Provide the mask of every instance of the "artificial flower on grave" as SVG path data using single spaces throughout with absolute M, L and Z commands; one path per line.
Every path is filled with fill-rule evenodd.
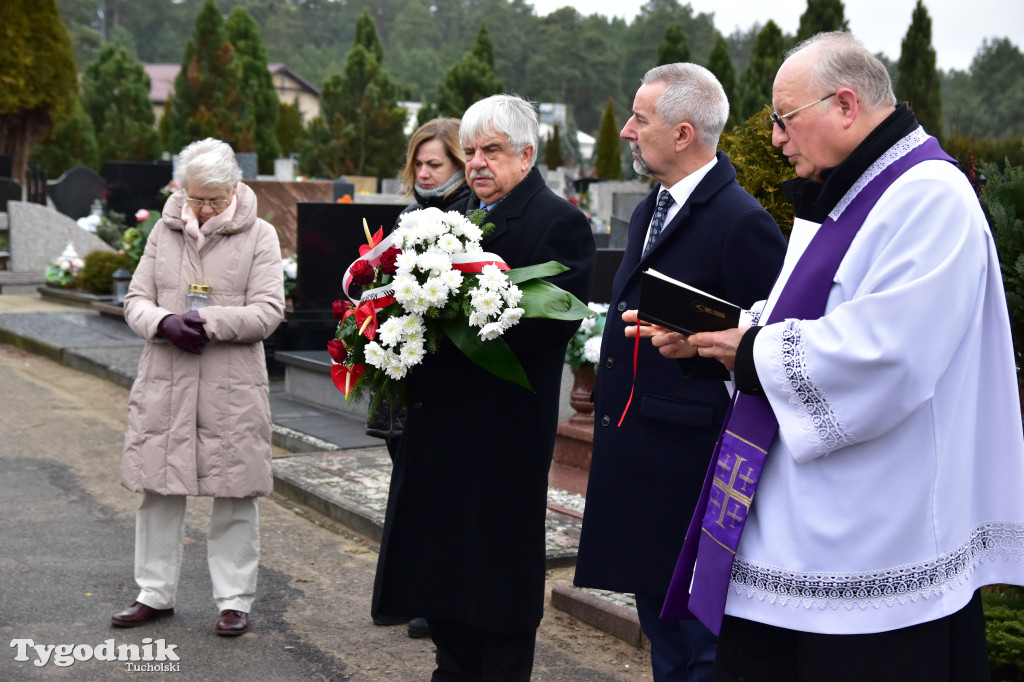
M 45 277 L 48 282 L 63 287 L 71 286 L 74 282 L 78 272 L 84 264 L 84 260 L 78 255 L 74 248 L 73 243 L 69 241 L 64 250 L 45 270 Z
M 608 308 L 608 304 L 589 302 L 588 307 L 594 312 L 593 316 L 582 320 L 579 328 L 570 340 L 566 353 L 566 363 L 575 371 L 584 367 L 588 367 L 596 372 L 598 362 L 600 358 L 600 349 Z
M 563 272 L 568 268 L 554 261 L 511 270 L 499 256 L 481 251 L 480 242 L 493 228 L 492 224 L 481 225 L 485 212 L 476 210 L 469 218 L 458 212 L 427 208 L 403 213 L 393 233 L 385 238 L 382 229 L 372 236 L 364 219 L 367 244 L 360 247 L 360 257 L 347 269 L 343 279 L 346 296 L 353 284 L 363 287 L 360 298 L 334 302 L 333 315 L 340 321 L 329 349 L 333 361 L 332 376 L 349 403 L 358 402 L 368 390 L 372 393 L 369 415 L 385 397 L 395 405 L 405 404 L 405 378 L 428 353 L 436 352 L 445 336 L 473 362 L 503 379 L 530 389 L 526 374 L 502 335 L 524 317 L 575 320 L 595 315 L 594 311 L 571 294 L 543 279 Z
M 293 254 L 282 260 L 282 264 L 284 283 L 285 299 L 293 299 L 297 286 L 297 256 Z

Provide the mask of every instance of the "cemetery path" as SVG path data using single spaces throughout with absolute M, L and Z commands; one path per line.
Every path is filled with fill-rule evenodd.
M 0 502 L 0 599 L 4 606 L 0 626 L 10 647 L 0 647 L 0 679 L 123 680 L 127 662 L 89 659 L 58 666 L 52 657 L 42 666 L 30 645 L 85 645 L 74 650 L 80 658 L 111 639 L 113 645 L 174 646 L 176 670 L 147 673 L 147 679 L 177 681 L 239 678 L 266 680 L 427 680 L 433 667 L 432 641 L 408 639 L 404 626 L 378 627 L 370 623 L 369 605 L 377 554 L 374 545 L 284 498 L 274 497 L 260 502 L 262 547 L 258 597 L 252 613 L 253 631 L 239 638 L 221 638 L 212 634 L 216 617 L 205 559 L 210 499 L 190 499 L 182 577 L 174 616 L 128 631 L 109 627 L 110 615 L 133 601 L 136 591 L 132 580 L 134 511 L 139 497 L 119 486 L 118 471 L 129 394 L 125 388 L 7 345 L 0 345 Z M 548 607 L 538 637 L 534 680 L 583 681 L 650 680 L 648 653 L 580 622 L 558 610 Z M 572 568 L 550 569 L 547 590 L 571 584 Z

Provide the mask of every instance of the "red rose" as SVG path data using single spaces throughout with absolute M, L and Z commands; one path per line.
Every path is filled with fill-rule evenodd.
M 332 339 L 327 346 L 328 350 L 333 360 L 337 363 L 342 363 L 347 354 L 345 347 L 342 341 L 338 339 Z
M 380 265 L 384 273 L 391 275 L 395 274 L 397 270 L 397 263 L 396 265 L 397 256 L 402 253 L 397 247 L 391 246 L 380 256 Z
M 346 312 L 354 306 L 348 301 L 337 300 L 332 303 L 332 309 L 333 317 L 340 320 L 344 319 Z
M 366 260 L 357 260 L 350 268 L 350 272 L 353 282 L 359 285 L 365 285 L 373 282 L 376 274 L 374 269 Z

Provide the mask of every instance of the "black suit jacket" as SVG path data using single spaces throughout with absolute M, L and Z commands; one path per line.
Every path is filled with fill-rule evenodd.
M 787 244 L 774 220 L 735 180 L 736 174 L 725 152 L 718 152 L 716 165 L 705 175 L 647 255 L 640 258 L 660 187 L 651 192 L 632 214 L 626 252 L 613 284 L 613 297 L 606 323 L 594 395 L 595 430 L 587 498 L 575 578 L 576 585 L 633 593 L 665 595 L 730 400 L 723 380 L 730 377 L 719 362 L 703 359 L 680 361 L 663 358 L 646 339 L 641 341 L 632 405 L 621 427 L 616 426 L 628 399 L 633 378 L 633 340 L 624 338 L 621 311 L 638 308 L 641 272 L 649 267 L 746 308 L 767 296 L 781 266 Z

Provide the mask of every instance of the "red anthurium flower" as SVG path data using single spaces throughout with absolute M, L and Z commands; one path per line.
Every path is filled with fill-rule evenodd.
M 351 367 L 340 364 L 334 364 L 331 368 L 332 379 L 337 388 L 342 391 L 347 398 L 355 387 L 364 372 L 365 368 L 363 364 L 357 364 Z
M 355 320 L 361 334 L 371 341 L 375 339 L 378 323 L 376 316 L 376 308 L 373 301 L 371 300 L 362 304 L 355 309 Z
M 364 255 L 381 242 L 383 237 L 383 229 L 381 228 L 372 236 L 372 244 L 359 245 L 359 252 L 361 256 Z
M 327 345 L 328 350 L 333 360 L 337 363 L 343 362 L 347 354 L 346 348 L 341 340 L 337 339 L 332 339 Z
M 349 310 L 350 310 L 354 307 L 349 301 L 335 300 L 332 305 L 332 312 L 335 319 L 343 320 L 346 316 Z
M 380 256 L 380 265 L 384 273 L 391 275 L 394 275 L 397 271 L 397 266 L 396 262 L 397 256 L 403 253 L 397 247 L 391 246 Z

